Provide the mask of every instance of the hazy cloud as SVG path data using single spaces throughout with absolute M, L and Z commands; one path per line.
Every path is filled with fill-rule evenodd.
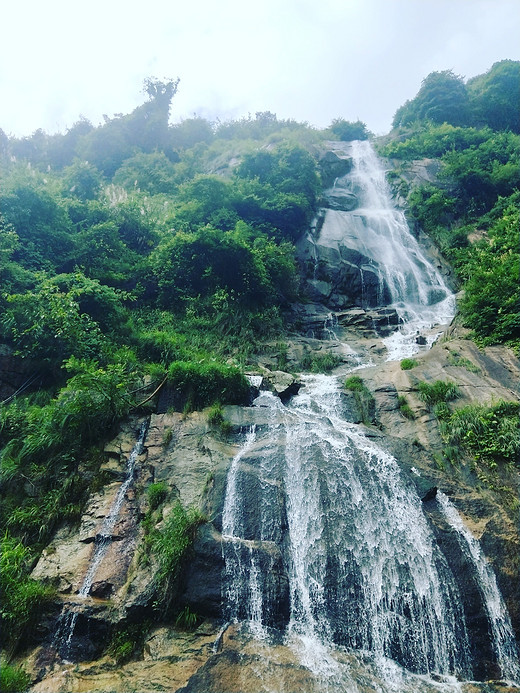
M 246 3 L 242 0 L 193 0 L 183 3 L 161 0 L 138 3 L 119 0 L 92 0 L 84 4 L 61 0 L 4 0 L 0 49 L 0 127 L 10 134 L 26 135 L 41 127 L 49 132 L 67 129 L 82 115 L 98 124 L 104 114 L 127 113 L 143 101 L 142 86 L 145 76 L 181 78 L 179 89 L 173 103 L 172 118 L 176 120 L 197 114 L 211 119 L 237 117 L 265 110 L 324 128 L 335 117 L 364 120 L 375 133 L 388 131 L 395 109 L 418 92 L 422 79 L 435 70 L 451 69 L 467 78 L 483 72 L 499 59 L 520 59 L 520 2 L 516 0 L 312 0 L 265 0 L 261 3 Z

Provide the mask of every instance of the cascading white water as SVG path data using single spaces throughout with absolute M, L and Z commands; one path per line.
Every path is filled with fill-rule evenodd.
M 395 659 L 408 668 L 419 673 L 469 673 L 468 642 L 454 580 L 430 533 L 415 490 L 403 483 L 396 460 L 369 441 L 358 426 L 347 423 L 342 416 L 341 397 L 336 379 L 330 376 L 308 376 L 304 393 L 293 398 L 288 407 L 285 486 L 290 543 L 289 573 L 292 605 L 290 630 L 308 636 L 312 633 L 318 640 L 372 652 L 376 657 Z
M 253 633 L 265 636 L 266 612 L 275 607 L 267 590 L 266 567 L 255 556 L 255 547 L 260 542 L 273 540 L 271 521 L 257 524 L 255 536 L 246 536 L 247 524 L 244 520 L 247 497 L 249 466 L 255 464 L 261 477 L 271 473 L 271 485 L 278 475 L 284 490 L 287 532 L 280 544 L 289 581 L 290 613 L 286 635 L 300 653 L 302 663 L 319 675 L 334 675 L 334 661 L 327 653 L 337 646 L 368 653 L 379 668 L 388 672 L 391 659 L 415 673 L 470 676 L 471 667 L 465 622 L 455 581 L 429 529 L 415 488 L 405 483 L 395 459 L 372 443 L 359 427 L 344 420 L 339 384 L 333 376 L 306 376 L 304 390 L 285 407 L 274 397 L 263 393 L 260 403 L 276 405 L 276 430 L 263 432 L 264 440 L 283 437 L 284 444 L 270 451 L 264 448 L 253 455 L 252 446 L 260 443 L 250 433 L 229 470 L 223 521 L 223 549 L 226 562 L 228 613 L 231 619 L 249 619 Z M 255 494 L 255 515 L 268 517 L 272 497 L 267 483 Z
M 239 486 L 239 472 L 241 460 L 253 444 L 256 436 L 256 430 L 254 426 L 248 430 L 242 447 L 233 459 L 228 473 L 225 500 L 222 521 L 223 552 L 226 568 L 226 577 L 225 582 L 227 586 L 226 600 L 228 615 L 231 620 L 236 620 L 240 617 L 244 618 L 251 623 L 253 632 L 259 637 L 263 637 L 264 631 L 262 620 L 262 609 L 263 595 L 258 582 L 258 565 L 254 550 L 254 542 L 245 538 L 238 508 L 243 501 Z
M 98 569 L 112 542 L 113 538 L 112 533 L 120 514 L 126 494 L 134 479 L 136 462 L 143 449 L 144 442 L 148 428 L 148 421 L 144 421 L 141 426 L 138 438 L 129 455 L 125 470 L 125 477 L 94 541 L 95 548 L 86 573 L 78 592 L 78 597 L 84 598 L 88 596 Z M 60 616 L 55 641 L 62 641 L 57 646 L 64 660 L 68 660 L 70 655 L 72 641 L 78 617 L 79 611 L 75 609 L 71 611 L 67 610 Z
M 437 497 L 441 510 L 449 525 L 456 531 L 459 544 L 464 554 L 472 562 L 485 609 L 488 615 L 492 639 L 492 644 L 501 672 L 502 677 L 520 685 L 520 666 L 519 657 L 511 624 L 510 618 L 497 585 L 493 570 L 483 554 L 479 543 L 464 524 L 458 512 L 447 496 L 439 490 Z
M 335 182 L 335 189 L 342 188 L 356 195 L 359 206 L 352 211 L 327 210 L 320 234 L 320 242 L 327 244 L 344 243 L 363 255 L 379 279 L 379 305 L 389 304 L 395 308 L 402 322 L 400 330 L 385 340 L 390 359 L 401 358 L 418 350 L 414 338 L 417 334 L 436 325 L 450 324 L 455 312 L 455 299 L 441 275 L 424 254 L 408 226 L 404 213 L 393 205 L 390 191 L 381 162 L 368 141 L 356 141 L 346 145 L 354 163 L 352 171 Z M 365 270 L 362 265 L 360 269 L 362 278 Z
M 249 434 L 229 470 L 223 516 L 223 549 L 226 567 L 226 613 L 231 620 L 247 620 L 252 634 L 268 639 L 268 619 L 279 606 L 280 594 L 273 595 L 268 578 L 272 565 L 262 560 L 262 550 L 270 543 L 281 553 L 288 582 L 290 608 L 285 621 L 286 640 L 319 681 L 316 691 L 361 691 L 338 652 L 361 652 L 380 673 L 380 693 L 426 690 L 461 691 L 460 684 L 449 676 L 471 678 L 472 664 L 462 604 L 455 579 L 430 529 L 414 486 L 403 477 L 396 459 L 368 439 L 361 427 L 347 422 L 339 384 L 333 376 L 304 376 L 304 388 L 284 407 L 276 397 L 264 392 L 253 405 L 273 408 L 272 420 L 263 431 Z M 335 183 L 336 189 L 345 186 L 358 197 L 360 207 L 352 212 L 328 210 L 320 233 L 330 245 L 348 237 L 349 245 L 367 258 L 372 273 L 380 276 L 380 299 L 394 306 L 401 319 L 400 331 L 385 340 L 390 361 L 416 352 L 416 333 L 426 332 L 426 347 L 433 341 L 427 330 L 450 322 L 455 310 L 454 297 L 411 235 L 402 212 L 394 208 L 381 166 L 369 143 L 351 143 L 354 171 Z M 516 669 L 499 634 L 495 648 L 505 676 L 516 678 Z M 323 333 L 338 342 L 332 315 L 325 322 Z M 284 508 L 283 533 L 280 518 L 272 510 L 276 502 Z M 281 505 L 272 489 L 277 485 L 284 491 Z M 496 628 L 503 631 L 506 618 L 501 614 Z M 496 605 L 496 595 L 487 596 L 483 589 L 483 598 Z

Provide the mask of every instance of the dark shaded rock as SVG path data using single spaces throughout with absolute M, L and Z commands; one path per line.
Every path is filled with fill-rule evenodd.
M 427 492 L 420 500 L 424 503 L 428 502 L 432 500 L 436 497 L 438 488 L 436 486 L 432 486 Z
M 420 335 L 415 338 L 415 340 L 416 344 L 421 345 L 426 345 L 427 343 L 427 341 L 425 337 L 421 335 Z
M 94 582 L 91 587 L 89 593 L 93 597 L 105 599 L 109 598 L 113 592 L 114 586 L 111 582 L 103 580 L 98 582 Z
M 209 522 L 199 528 L 190 559 L 184 574 L 180 596 L 180 603 L 189 606 L 192 611 L 200 615 L 220 617 L 222 610 L 222 575 L 224 568 L 224 560 L 221 542 L 221 536 Z
M 343 153 L 338 153 L 331 151 L 327 151 L 319 161 L 318 165 L 320 170 L 321 177 L 324 187 L 328 187 L 332 185 L 337 178 L 346 175 L 351 171 L 353 164 L 352 159 Z
M 478 680 L 498 678 L 501 674 L 492 648 L 489 634 L 490 630 L 489 621 L 473 564 L 462 551 L 458 539 L 458 533 L 448 525 L 438 507 L 437 503 L 424 503 L 423 507 L 431 523 L 438 545 L 444 556 L 456 581 L 459 593 L 459 600 L 463 607 L 470 646 L 473 665 L 473 675 Z
M 280 397 L 281 401 L 286 401 L 292 396 L 298 393 L 301 385 L 292 374 L 287 373 L 283 371 L 270 371 L 265 374 L 264 379 L 269 389 Z

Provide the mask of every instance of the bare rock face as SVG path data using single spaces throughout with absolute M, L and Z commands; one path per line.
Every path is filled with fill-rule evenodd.
M 338 190 L 331 188 L 322 192 L 322 197 L 321 202 L 322 206 L 333 210 L 350 211 L 354 209 L 358 206 L 358 199 L 355 194 L 343 189 Z
M 352 159 L 343 152 L 328 150 L 321 158 L 319 162 L 320 173 L 324 187 L 327 188 L 333 184 L 336 179 L 349 173 L 352 168 Z

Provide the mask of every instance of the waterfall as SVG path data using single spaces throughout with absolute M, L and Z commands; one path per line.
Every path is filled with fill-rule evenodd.
M 418 348 L 414 339 L 421 331 L 428 331 L 432 326 L 451 323 L 455 310 L 454 297 L 441 275 L 424 254 L 408 226 L 404 213 L 393 205 L 390 191 L 381 162 L 368 141 L 355 141 L 345 145 L 353 161 L 353 170 L 335 182 L 335 192 L 340 188 L 354 194 L 359 204 L 352 212 L 327 208 L 319 239 L 320 244 L 334 246 L 342 245 L 359 253 L 367 260 L 360 268 L 364 295 L 365 291 L 365 276 L 369 269 L 378 280 L 377 301 L 379 305 L 389 304 L 396 309 L 402 323 L 400 330 L 384 340 L 389 353 L 389 359 L 396 359 L 413 354 Z M 428 335 L 425 339 L 430 342 L 435 338 Z
M 474 568 L 483 602 L 489 621 L 492 639 L 492 644 L 503 678 L 520 683 L 520 666 L 516 644 L 509 616 L 498 588 L 493 570 L 483 554 L 479 543 L 465 526 L 458 512 L 447 496 L 439 490 L 437 497 L 440 508 L 449 525 L 455 530 L 458 542 L 464 554 L 470 561 Z
M 278 607 L 269 591 L 269 565 L 262 562 L 258 548 L 267 542 L 277 543 L 288 575 L 290 608 L 286 631 L 288 642 L 297 643 L 303 661 L 312 671 L 332 666 L 326 654 L 336 646 L 367 653 L 383 669 L 391 660 L 418 674 L 471 676 L 469 648 L 461 602 L 454 578 L 430 531 L 415 489 L 403 479 L 397 461 L 367 438 L 360 427 L 344 420 L 340 386 L 333 376 L 304 376 L 305 387 L 285 408 L 273 395 L 262 394 L 255 406 L 272 404 L 273 420 L 264 432 L 249 432 L 229 471 L 223 517 L 223 548 L 226 565 L 227 605 L 229 619 L 249 619 L 253 633 L 266 637 L 267 615 Z M 278 478 L 285 493 L 286 532 L 277 538 L 273 530 L 272 487 Z M 261 482 L 255 498 L 248 497 L 253 485 L 246 480 L 254 465 Z M 253 527 L 247 522 L 248 501 L 257 519 Z
M 293 398 L 288 408 L 285 482 L 290 543 L 289 575 L 291 588 L 291 629 L 298 634 L 314 634 L 319 640 L 373 653 L 378 658 L 389 658 L 418 673 L 469 674 L 468 642 L 454 579 L 430 532 L 415 489 L 404 483 L 396 460 L 369 441 L 359 427 L 344 421 L 338 382 L 331 376 L 306 377 L 305 392 Z
M 128 457 L 125 470 L 125 477 L 94 541 L 94 551 L 91 557 L 88 568 L 78 592 L 78 597 L 84 599 L 88 596 L 96 574 L 113 540 L 113 530 L 119 518 L 126 494 L 134 480 L 136 462 L 143 449 L 144 441 L 147 433 L 149 421 L 145 421 L 141 425 L 138 437 Z M 70 657 L 72 641 L 79 613 L 77 609 L 64 611 L 60 617 L 58 623 L 57 631 L 54 639 L 63 659 L 67 661 Z
M 470 679 L 474 671 L 461 595 L 452 572 L 432 532 L 413 482 L 403 474 L 396 459 L 367 436 L 364 428 L 348 421 L 348 407 L 336 377 L 325 375 L 302 376 L 303 388 L 284 406 L 279 399 L 264 391 L 252 405 L 270 410 L 250 419 L 263 422 L 247 433 L 228 471 L 222 526 L 225 573 L 225 614 L 230 621 L 247 621 L 249 632 L 264 641 L 269 640 L 272 626 L 319 682 L 319 691 L 359 691 L 351 663 L 358 656 L 378 674 L 382 686 L 372 689 L 387 693 L 422 690 L 462 691 L 461 685 L 451 677 Z M 351 249 L 365 258 L 360 266 L 363 295 L 376 276 L 379 285 L 373 296 L 395 308 L 402 322 L 399 331 L 384 340 L 390 361 L 416 352 L 419 332 L 428 348 L 435 338 L 431 329 L 450 322 L 455 310 L 454 297 L 409 230 L 403 213 L 394 207 L 381 165 L 368 142 L 346 144 L 354 161 L 352 172 L 334 182 L 335 194 L 343 188 L 360 203 L 354 211 L 327 210 L 319 238 L 320 245 Z M 489 616 L 495 651 L 505 677 L 518 679 L 518 665 L 510 623 L 489 566 L 446 498 L 439 494 L 439 502 L 474 566 Z M 331 313 L 324 322 L 323 335 L 337 342 L 335 315 Z M 282 571 L 287 584 L 286 593 L 272 578 Z

